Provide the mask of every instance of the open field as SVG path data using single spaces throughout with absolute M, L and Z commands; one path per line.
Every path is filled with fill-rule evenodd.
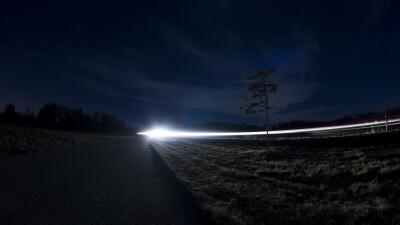
M 269 151 L 265 147 L 265 142 L 260 140 L 220 139 L 152 140 L 151 145 L 164 159 L 175 174 L 184 184 L 200 205 L 215 223 L 220 224 L 400 224 L 400 131 L 383 134 L 373 134 L 357 136 L 322 138 L 324 137 L 274 140 Z
M 97 134 L 68 132 L 33 128 L 22 127 L 0 124 L 0 151 L 12 154 L 13 153 L 25 153 L 31 151 L 40 151 L 72 146 L 86 144 L 92 144 L 97 142 L 110 140 L 124 137 L 125 136 L 109 135 Z

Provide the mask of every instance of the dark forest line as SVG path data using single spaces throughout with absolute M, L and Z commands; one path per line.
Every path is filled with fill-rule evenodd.
M 25 111 L 17 112 L 13 104 L 8 103 L 0 114 L 0 123 L 10 124 L 24 126 L 45 128 L 75 131 L 111 133 L 120 134 L 133 134 L 135 130 L 132 128 L 126 126 L 124 121 L 119 119 L 115 116 L 102 112 L 96 112 L 92 114 L 84 113 L 81 108 L 73 109 L 54 103 L 46 103 L 39 111 L 36 116 L 28 107 Z
M 81 108 L 72 109 L 55 103 L 46 103 L 39 111 L 37 115 L 28 108 L 20 112 L 16 112 L 14 104 L 8 103 L 0 114 L 0 123 L 4 123 L 24 126 L 45 128 L 75 131 L 113 133 L 124 134 L 134 134 L 141 129 L 126 126 L 125 122 L 110 114 L 103 112 L 96 112 L 92 114 L 84 113 Z M 169 122 L 171 126 L 184 129 L 195 130 L 235 131 L 256 131 L 265 130 L 265 125 L 261 126 L 257 125 L 226 123 L 214 121 L 196 124 L 183 124 L 180 119 L 181 115 L 178 113 L 172 115 Z M 380 118 L 384 117 L 384 112 L 365 112 L 353 114 L 331 121 L 315 121 L 299 120 L 270 124 L 270 130 L 277 130 L 316 126 L 359 121 L 376 118 Z M 400 115 L 400 106 L 389 110 L 387 115 Z
M 292 129 L 297 128 L 310 127 L 322 125 L 327 125 L 344 123 L 361 121 L 370 119 L 379 118 L 384 118 L 385 114 L 384 112 L 373 112 L 369 112 L 357 113 L 342 117 L 338 119 L 329 121 L 298 120 L 293 121 L 270 124 L 270 130 L 277 130 Z M 170 123 L 178 127 L 183 129 L 196 130 L 204 130 L 227 131 L 255 131 L 266 130 L 265 125 L 261 126 L 257 125 L 239 124 L 216 122 L 210 122 L 195 124 L 182 124 L 176 117 L 175 113 L 170 120 Z M 388 112 L 388 116 L 399 115 L 400 113 L 400 107 L 391 108 Z

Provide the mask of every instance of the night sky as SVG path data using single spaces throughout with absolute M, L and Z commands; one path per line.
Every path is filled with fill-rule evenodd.
M 210 121 L 261 124 L 263 115 L 246 115 L 239 108 L 244 102 L 249 84 L 244 78 L 255 74 L 257 68 L 269 69 L 278 64 L 278 69 L 271 79 L 278 84 L 278 93 L 272 96 L 272 111 L 271 122 L 289 121 L 297 119 L 318 120 L 334 119 L 351 113 L 383 110 L 384 102 L 388 103 L 389 107 L 400 106 L 400 1 L 377 0 L 373 1 L 226 1 L 219 0 L 199 1 L 94 1 L 3 1 L 0 6 L 0 107 L 9 102 L 16 104 L 17 112 L 29 107 L 36 112 L 46 102 L 53 102 L 73 108 L 82 107 L 85 112 L 103 111 L 113 114 L 126 121 L 128 125 L 148 125 L 165 121 L 172 113 L 181 112 L 184 122 L 191 123 Z

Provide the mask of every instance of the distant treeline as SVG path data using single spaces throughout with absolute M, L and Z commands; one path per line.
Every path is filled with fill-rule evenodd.
M 274 124 L 271 125 L 271 130 L 280 130 L 297 128 L 310 127 L 322 125 L 327 125 L 332 123 L 333 122 L 319 121 L 309 121 L 301 120 L 297 120 L 295 121 L 285 122 Z M 265 126 L 264 127 L 265 129 Z
M 321 125 L 325 125 L 341 123 L 354 122 L 372 119 L 377 118 L 384 118 L 384 112 L 367 112 L 363 113 L 358 113 L 346 116 L 343 117 L 332 121 L 307 121 L 301 120 L 281 123 L 273 124 L 272 127 L 273 130 L 289 129 L 305 127 L 309 127 Z M 397 108 L 393 108 L 388 112 L 388 116 L 392 115 L 396 115 L 400 114 L 400 107 L 395 107 Z
M 126 126 L 123 120 L 120 120 L 115 116 L 102 112 L 97 112 L 90 114 L 83 113 L 82 108 L 75 109 L 71 109 L 67 107 L 58 105 L 54 103 L 49 104 L 47 103 L 40 109 L 37 115 L 28 108 L 22 112 L 17 112 L 14 105 L 10 103 L 6 105 L 0 115 L 0 122 L 4 123 L 27 126 L 67 130 L 84 131 L 102 132 L 113 133 L 131 133 L 133 132 L 132 128 Z
M 331 121 L 313 121 L 299 120 L 287 122 L 276 123 L 270 125 L 270 130 L 278 130 L 298 128 L 307 127 L 311 127 L 321 125 L 326 125 L 340 123 L 353 122 L 371 119 L 384 117 L 384 112 L 367 112 L 365 113 L 358 113 L 350 115 Z M 181 125 L 179 126 L 186 129 L 195 130 L 204 130 L 227 131 L 255 131 L 266 130 L 265 126 L 266 125 L 262 126 L 243 124 L 221 123 L 219 122 L 207 122 L 205 123 L 189 125 Z M 393 115 L 400 115 L 400 107 L 396 107 L 398 108 L 393 108 L 388 112 L 388 116 Z
M 249 125 L 244 123 L 240 124 L 225 123 L 217 122 L 206 122 L 206 123 L 187 125 L 182 125 L 181 127 L 185 129 L 192 130 L 199 130 L 199 131 L 203 130 L 224 131 L 258 131 L 263 129 L 263 127 L 261 126 L 253 125 Z
M 215 122 L 208 122 L 204 123 L 188 125 L 181 125 L 182 128 L 190 130 L 197 130 L 201 131 L 201 130 L 224 131 L 241 131 L 245 132 L 258 131 L 266 130 L 265 124 L 264 126 L 253 125 L 249 125 L 244 123 L 240 124 L 227 123 Z M 293 128 L 305 127 L 329 124 L 329 122 L 313 121 L 308 121 L 298 120 L 300 121 L 295 121 L 279 123 L 275 124 L 270 124 L 270 130 L 292 129 Z

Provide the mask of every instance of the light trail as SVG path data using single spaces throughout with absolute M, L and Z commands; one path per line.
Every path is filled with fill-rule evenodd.
M 145 132 L 141 132 L 137 134 L 153 138 L 183 137 L 215 137 L 238 136 L 246 136 L 265 135 L 268 133 L 265 131 L 251 132 L 201 132 L 181 131 L 177 131 L 159 128 L 157 128 Z M 345 130 L 364 129 L 385 126 L 387 122 L 384 120 L 376 121 L 348 124 L 319 127 L 302 128 L 298 129 L 281 130 L 269 131 L 269 135 L 291 134 L 300 133 L 308 133 L 330 131 L 340 131 Z M 396 125 L 400 124 L 400 116 L 394 116 L 388 119 L 388 126 Z

